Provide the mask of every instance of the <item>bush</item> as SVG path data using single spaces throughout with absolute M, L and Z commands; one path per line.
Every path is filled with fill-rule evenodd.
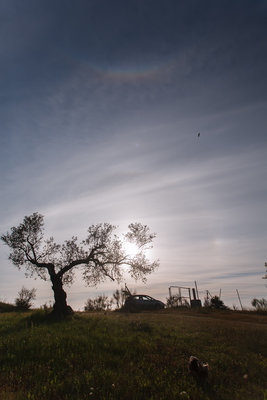
M 125 301 L 127 296 L 125 291 L 122 287 L 120 290 L 118 288 L 113 294 L 113 298 L 115 301 L 117 310 L 123 308 Z
M 177 308 L 179 307 L 190 308 L 190 305 L 187 299 L 179 297 L 178 295 L 174 295 L 167 298 L 165 299 L 167 300 L 166 304 L 167 308 Z
M 47 303 L 45 303 L 39 308 L 42 310 L 47 314 L 51 313 L 53 311 L 53 307 L 51 305 L 47 305 Z
M 84 310 L 87 311 L 107 311 L 111 309 L 113 302 L 113 300 L 111 299 L 109 300 L 107 296 L 104 295 L 100 295 L 94 299 L 88 299 L 85 305 Z
M 24 287 L 23 286 L 21 290 L 18 294 L 18 296 L 15 300 L 15 304 L 17 309 L 20 310 L 25 311 L 31 308 L 32 306 L 32 301 L 35 300 L 36 296 L 36 289 L 32 288 L 34 289 L 30 290 Z
M 256 308 L 257 311 L 262 311 L 267 312 L 267 300 L 263 298 L 261 299 L 254 298 L 251 303 L 254 308 Z
M 221 299 L 217 296 L 214 296 L 210 298 L 205 298 L 204 303 L 204 307 L 208 308 L 217 309 L 228 309 L 228 308 Z

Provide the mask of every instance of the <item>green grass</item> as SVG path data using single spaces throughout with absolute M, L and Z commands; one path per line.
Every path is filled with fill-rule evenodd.
M 28 314 L 9 313 L 0 315 L 0 400 L 45 400 L 125 399 L 129 400 L 154 399 L 170 400 L 175 399 L 184 399 L 199 400 L 267 399 L 267 316 L 232 312 L 216 312 L 208 313 L 188 311 L 163 311 L 156 313 L 124 314 L 120 313 L 95 314 L 85 313 L 75 314 L 72 318 L 59 322 L 48 319 L 45 312 L 39 311 Z M 188 373 L 187 365 L 190 355 L 194 355 L 209 363 L 210 369 L 209 377 L 205 380 L 197 380 Z

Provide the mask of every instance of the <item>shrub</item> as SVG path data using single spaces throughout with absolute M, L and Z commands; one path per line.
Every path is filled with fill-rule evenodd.
M 176 308 L 181 307 L 190 308 L 190 305 L 187 299 L 180 297 L 177 295 L 173 295 L 165 299 L 167 300 L 166 304 L 167 308 Z
M 228 309 L 228 308 L 221 299 L 217 296 L 214 296 L 210 298 L 205 298 L 204 303 L 204 307 L 208 308 L 219 309 Z
M 85 305 L 84 310 L 87 311 L 106 311 L 111 309 L 113 302 L 113 300 L 104 295 L 100 295 L 94 299 L 88 299 Z
M 123 308 L 125 302 L 126 296 L 127 298 L 125 290 L 122 288 L 119 290 L 118 288 L 113 294 L 113 299 L 114 299 L 116 304 L 116 308 L 119 309 Z
M 18 296 L 15 300 L 15 304 L 17 308 L 18 309 L 24 311 L 30 309 L 32 305 L 32 301 L 35 300 L 36 296 L 36 289 L 34 288 L 31 290 L 28 289 L 24 287 L 23 286 L 21 290 L 18 294 Z
M 266 312 L 267 310 L 267 300 L 263 298 L 261 299 L 254 298 L 251 303 L 254 308 L 258 311 L 262 311 Z

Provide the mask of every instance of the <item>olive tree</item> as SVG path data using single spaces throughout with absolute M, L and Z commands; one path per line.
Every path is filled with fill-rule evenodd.
M 75 269 L 80 267 L 85 283 L 90 286 L 94 286 L 108 279 L 120 283 L 126 270 L 135 280 L 146 281 L 146 276 L 154 271 L 159 264 L 158 260 L 152 262 L 147 258 L 145 250 L 151 248 L 155 233 L 150 233 L 148 226 L 137 223 L 133 223 L 128 226 L 129 231 L 120 238 L 115 232 L 116 226 L 107 223 L 92 225 L 88 229 L 86 238 L 79 243 L 76 235 L 62 244 L 57 244 L 53 237 L 44 239 L 44 217 L 36 212 L 29 216 L 25 216 L 23 222 L 16 227 L 12 227 L 9 232 L 1 236 L 4 243 L 9 246 L 11 250 L 9 258 L 20 270 L 23 265 L 26 270 L 26 276 L 38 276 L 44 280 L 50 279 L 54 295 L 54 313 L 64 315 L 72 312 L 71 307 L 67 305 L 66 296 L 64 285 L 69 285 L 73 282 Z M 138 249 L 136 255 L 129 255 L 125 249 L 124 241 L 135 243 Z

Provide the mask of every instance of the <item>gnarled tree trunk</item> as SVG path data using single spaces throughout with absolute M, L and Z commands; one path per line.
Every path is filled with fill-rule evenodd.
M 68 315 L 72 313 L 73 313 L 73 311 L 71 307 L 67 305 L 67 301 L 66 300 L 67 296 L 66 293 L 63 288 L 62 277 L 57 275 L 55 272 L 54 268 L 49 270 L 49 274 L 51 279 L 52 284 L 52 288 L 54 292 L 54 297 L 55 301 L 53 307 L 53 312 L 55 315 L 62 316 Z

